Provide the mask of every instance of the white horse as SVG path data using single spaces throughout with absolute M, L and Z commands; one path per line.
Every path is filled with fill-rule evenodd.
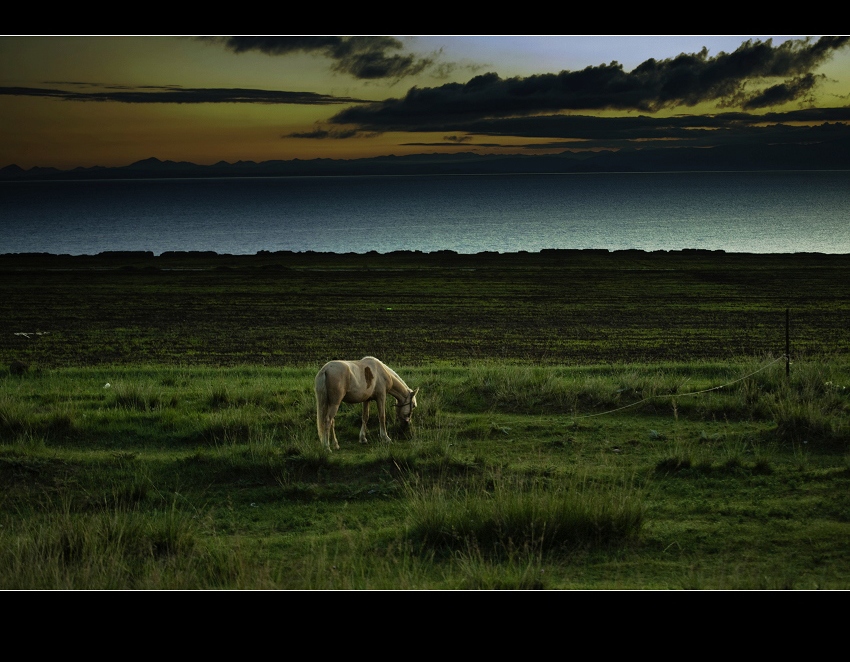
M 397 420 L 405 426 L 409 426 L 412 412 L 417 405 L 416 398 L 419 389 L 413 390 L 408 387 L 398 374 L 376 358 L 368 356 L 358 361 L 330 361 L 320 369 L 315 379 L 315 389 L 317 409 L 317 425 L 320 441 L 327 450 L 331 450 L 331 437 L 336 450 L 340 449 L 335 433 L 334 420 L 341 403 L 363 403 L 362 422 L 359 439 L 360 443 L 367 443 L 367 425 L 371 400 L 377 402 L 381 440 L 391 442 L 386 427 L 386 395 L 391 395 L 397 400 L 396 409 Z

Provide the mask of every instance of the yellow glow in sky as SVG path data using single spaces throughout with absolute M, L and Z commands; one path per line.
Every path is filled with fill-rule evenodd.
M 364 124 L 356 137 L 315 139 L 289 136 L 334 128 L 327 122 L 343 109 L 363 104 L 268 102 L 200 103 L 190 94 L 237 90 L 324 95 L 331 100 L 349 98 L 372 102 L 403 98 L 412 90 L 444 89 L 449 84 L 464 86 L 477 75 L 493 72 L 503 79 L 526 79 L 618 62 L 628 71 L 651 58 L 660 61 L 707 47 L 711 56 L 736 50 L 743 42 L 769 37 L 635 36 L 441 36 L 396 37 L 398 45 L 382 52 L 388 60 L 408 57 L 422 68 L 387 77 L 358 77 L 339 51 L 317 49 L 268 54 L 257 50 L 236 53 L 221 43 L 180 36 L 124 37 L 0 37 L 0 167 L 11 164 L 26 167 L 122 166 L 146 158 L 210 164 L 219 161 L 361 157 L 441 151 L 457 151 L 537 153 L 524 145 L 585 139 L 577 134 L 541 135 L 525 126 L 516 134 L 472 128 L 471 120 L 489 120 L 485 97 L 470 98 L 468 116 L 461 96 L 444 122 L 423 103 L 418 118 L 433 122 L 419 125 L 408 116 L 376 132 Z M 806 108 L 843 108 L 850 97 L 850 48 L 841 47 L 811 71 L 759 83 L 793 86 L 807 73 L 818 78 L 810 92 L 757 112 L 784 112 Z M 92 100 L 91 93 L 127 91 L 154 93 L 170 89 L 182 91 L 191 102 L 150 103 L 138 101 Z M 644 109 L 544 108 L 515 116 L 565 114 L 632 118 L 648 114 Z M 741 111 L 727 100 L 660 109 L 654 116 Z M 55 89 L 62 96 L 47 98 L 36 92 Z M 787 37 L 773 37 L 775 47 Z M 602 96 L 601 89 L 584 94 Z M 753 82 L 741 89 L 754 90 Z M 492 109 L 500 103 L 494 95 Z

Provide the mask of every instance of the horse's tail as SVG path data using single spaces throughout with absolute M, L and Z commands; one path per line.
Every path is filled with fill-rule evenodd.
M 326 374 L 323 369 L 318 374 L 315 380 L 316 410 L 317 408 L 316 416 L 317 428 L 321 443 L 325 441 L 326 427 L 326 414 L 328 406 L 327 388 L 326 381 Z

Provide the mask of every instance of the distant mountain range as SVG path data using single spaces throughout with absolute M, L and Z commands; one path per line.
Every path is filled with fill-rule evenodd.
M 479 155 L 470 153 L 393 156 L 345 160 L 330 159 L 221 162 L 211 165 L 201 165 L 150 158 L 122 167 L 80 167 L 69 170 L 36 167 L 26 170 L 12 164 L 0 169 L 0 180 L 59 180 L 212 177 L 383 175 L 545 173 L 782 170 L 850 170 L 850 139 L 802 145 L 788 144 L 749 146 L 726 146 L 710 148 L 676 148 L 634 149 L 578 154 L 567 152 L 556 155 Z

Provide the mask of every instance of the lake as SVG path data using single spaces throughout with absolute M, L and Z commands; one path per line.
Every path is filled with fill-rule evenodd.
M 40 252 L 89 256 L 104 251 L 212 251 L 239 255 L 281 250 L 345 253 L 452 250 L 459 253 L 537 251 L 542 249 L 677 250 L 686 248 L 754 253 L 850 253 L 850 171 L 798 171 L 790 172 L 722 172 L 495 175 L 375 176 L 0 182 L 0 253 Z

